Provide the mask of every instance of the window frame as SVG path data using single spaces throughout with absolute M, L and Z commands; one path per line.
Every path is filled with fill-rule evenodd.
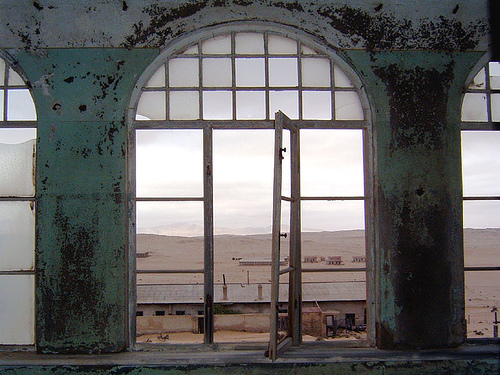
M 217 55 L 235 60 L 234 34 L 248 32 L 270 34 L 291 38 L 297 42 L 297 54 L 299 70 L 299 83 L 301 71 L 300 52 L 301 44 L 320 53 L 316 57 L 328 58 L 330 62 L 331 83 L 329 88 L 332 93 L 332 120 L 302 120 L 303 108 L 299 94 L 298 105 L 299 119 L 294 119 L 294 123 L 301 129 L 357 129 L 363 132 L 364 197 L 305 197 L 305 200 L 360 200 L 364 201 L 367 299 L 368 319 L 368 331 L 367 340 L 371 346 L 375 346 L 375 312 L 376 306 L 374 278 L 374 205 L 373 200 L 374 172 L 373 141 L 371 106 L 360 79 L 351 67 L 346 63 L 344 58 L 308 36 L 292 28 L 259 23 L 246 23 L 207 29 L 190 34 L 167 46 L 140 77 L 131 96 L 128 114 L 129 134 L 128 149 L 129 161 L 128 165 L 129 205 L 129 239 L 128 243 L 129 283 L 129 344 L 131 348 L 141 345 L 136 343 L 136 267 L 135 250 L 136 222 L 136 202 L 143 200 L 157 201 L 203 200 L 205 207 L 205 217 L 213 215 L 213 208 L 207 201 L 213 193 L 213 187 L 205 188 L 204 196 L 195 198 L 179 197 L 149 198 L 136 198 L 135 183 L 135 131 L 149 129 L 202 129 L 204 134 L 204 164 L 211 163 L 212 147 L 212 131 L 219 129 L 274 129 L 274 120 L 270 115 L 269 95 L 266 94 L 266 120 L 237 120 L 236 105 L 232 106 L 233 118 L 229 120 L 204 120 L 201 106 L 198 120 L 169 120 L 167 113 L 164 120 L 137 120 L 136 116 L 139 100 L 142 92 L 151 90 L 144 89 L 151 76 L 169 59 L 181 55 L 183 51 L 193 45 L 198 45 L 198 54 L 201 55 L 201 44 L 204 40 L 223 35 L 231 34 L 232 51 L 230 55 Z M 335 91 L 347 91 L 356 92 L 361 103 L 364 118 L 360 120 L 335 120 Z M 339 67 L 351 80 L 353 87 L 337 89 L 334 83 L 334 66 Z M 213 224 L 209 229 L 205 224 L 205 242 L 211 238 L 212 248 L 211 253 L 205 253 L 206 261 L 213 257 Z M 213 290 L 213 277 L 205 262 L 205 286 Z M 199 87 L 193 87 L 202 95 L 203 86 L 200 79 Z M 307 90 L 315 91 L 317 87 L 306 87 Z M 269 58 L 266 53 L 258 57 Z M 169 71 L 165 67 L 165 80 Z M 233 87 L 235 73 L 233 68 Z M 303 90 L 300 86 L 294 90 Z M 266 87 L 267 93 L 271 89 Z

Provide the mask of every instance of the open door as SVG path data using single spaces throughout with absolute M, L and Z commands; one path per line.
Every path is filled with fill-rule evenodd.
M 300 148 L 299 130 L 287 116 L 281 112 L 277 112 L 275 119 L 274 185 L 273 192 L 272 256 L 271 278 L 270 337 L 269 347 L 266 355 L 273 361 L 291 345 L 299 345 L 302 339 L 301 334 L 301 307 L 302 303 L 301 284 L 301 238 L 300 215 Z M 290 205 L 289 227 L 290 231 L 288 259 L 282 257 L 280 249 L 282 237 L 287 237 L 287 233 L 282 233 L 282 221 L 281 214 L 283 201 Z M 289 196 L 283 195 L 283 161 L 286 157 L 290 157 L 290 189 Z M 280 277 L 288 277 L 288 295 L 285 301 L 280 301 Z M 290 131 L 290 151 L 283 147 L 283 131 Z

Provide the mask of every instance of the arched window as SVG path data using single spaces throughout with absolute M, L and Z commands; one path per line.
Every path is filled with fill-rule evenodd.
M 27 85 L 23 79 L 7 61 L 0 58 L 0 302 L 0 345 L 34 344 L 34 258 L 35 236 L 35 167 L 36 145 L 36 115 L 34 103 Z
M 500 161 L 498 157 L 498 150 L 500 146 L 500 62 L 489 62 L 475 76 L 465 91 L 462 107 L 462 155 L 464 242 L 465 262 L 465 284 L 467 331 L 467 338 L 476 338 L 493 337 L 493 322 L 496 316 L 494 307 L 498 305 L 498 296 L 500 281 L 500 244 L 497 239 L 500 232 Z
M 134 101 L 136 111 L 131 114 L 136 142 L 131 154 L 136 168 L 130 173 L 136 177 L 135 222 L 137 229 L 137 265 L 137 301 L 143 314 L 137 321 L 137 331 L 148 331 L 141 322 L 154 313 L 152 297 L 161 295 L 164 300 L 175 301 L 180 292 L 192 303 L 190 308 L 181 307 L 185 315 L 171 320 L 186 320 L 188 315 L 203 315 L 204 343 L 213 342 L 214 326 L 213 313 L 223 313 L 226 300 L 233 305 L 269 300 L 273 286 L 267 262 L 271 262 L 270 233 L 273 218 L 273 146 L 277 122 L 286 121 L 281 154 L 283 158 L 283 196 L 298 195 L 282 202 L 282 218 L 293 216 L 290 222 L 281 221 L 281 232 L 287 232 L 295 225 L 303 231 L 334 231 L 356 228 L 357 253 L 344 262 L 353 268 L 351 278 L 360 282 L 353 295 L 356 300 L 366 300 L 364 264 L 354 263 L 353 259 L 365 259 L 365 231 L 370 232 L 368 216 L 364 214 L 371 204 L 366 173 L 371 168 L 362 161 L 371 159 L 364 142 L 369 138 L 367 101 L 358 78 L 339 57 L 300 35 L 266 30 L 257 27 L 211 34 L 165 51 L 141 78 L 142 86 Z M 319 264 L 302 267 L 301 256 L 283 251 L 278 262 L 292 265 L 301 289 L 302 273 L 310 272 L 304 279 L 311 282 L 346 281 L 346 277 L 334 278 L 328 259 L 332 249 L 325 247 L 315 255 Z M 352 325 L 366 328 L 365 311 L 361 308 L 348 318 Z M 250 235 L 256 233 L 265 237 L 247 237 L 237 252 L 231 238 L 222 235 Z M 300 178 L 289 158 L 301 157 Z M 258 241 L 268 247 L 266 253 L 252 252 Z M 172 302 L 167 308 L 167 315 L 176 313 Z M 313 241 L 304 241 L 304 249 Z M 309 294 L 315 288 L 304 288 Z M 291 207 L 298 201 L 298 210 Z M 214 234 L 221 234 L 214 242 Z M 297 191 L 292 193 L 294 183 Z

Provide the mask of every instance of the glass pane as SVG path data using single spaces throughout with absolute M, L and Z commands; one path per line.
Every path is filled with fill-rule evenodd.
M 236 91 L 236 113 L 237 119 L 241 120 L 248 119 L 266 119 L 266 110 L 265 91 Z
M 273 34 L 269 34 L 268 39 L 268 52 L 271 54 L 297 54 L 297 43 L 295 40 Z
M 262 58 L 236 58 L 236 86 L 241 87 L 261 87 L 265 86 L 265 60 Z
M 463 100 L 462 109 L 462 121 L 487 121 L 487 113 L 486 94 L 478 93 L 466 93 Z
M 269 84 L 271 87 L 298 86 L 298 81 L 297 58 L 269 58 Z
M 313 55 L 317 54 L 317 52 L 311 48 L 307 46 L 303 45 L 302 44 L 301 49 L 302 54 L 307 55 Z
M 136 120 L 165 120 L 166 105 L 165 100 L 165 92 L 161 91 L 162 92 L 144 92 L 142 93 L 138 104 L 136 116 Z
M 490 201 L 463 201 L 463 208 L 464 228 L 500 228 L 500 201 Z
M 347 230 L 364 229 L 364 201 L 302 201 L 302 231 L 307 232 L 336 231 Z
M 7 120 L 12 121 L 28 121 L 37 119 L 36 114 L 34 103 L 30 93 L 28 89 L 18 89 L 14 90 L 8 90 L 7 95 L 8 97 Z
M 0 141 L 0 196 L 34 196 L 35 192 L 34 169 L 35 139 L 18 144 L 5 144 Z
M 335 65 L 334 69 L 334 73 L 335 87 L 353 87 L 353 85 L 348 77 L 341 68 L 336 65 Z
M 363 115 L 363 110 L 357 92 L 335 92 L 335 116 L 337 120 L 361 120 L 365 117 Z
M 0 315 L 0 344 L 10 345 L 29 345 L 34 343 L 34 275 L 0 275 Z
M 232 119 L 232 92 L 228 91 L 204 91 L 203 94 L 203 119 L 222 120 Z
M 8 82 L 9 86 L 25 86 L 24 80 L 21 78 L 19 74 L 15 72 L 12 68 L 9 68 L 9 73 Z
M 0 143 L 7 144 L 17 144 L 32 140 L 35 141 L 36 139 L 36 128 L 0 128 Z
M 303 91 L 303 119 L 309 119 L 330 120 L 332 117 L 332 108 L 331 91 Z
M 484 89 L 485 87 L 485 70 L 484 68 L 479 71 L 479 72 L 473 79 L 471 83 L 468 88 L 471 89 Z
M 202 130 L 136 130 L 136 184 L 138 197 L 170 197 L 203 196 L 203 163 Z
M 151 77 L 146 85 L 146 87 L 165 87 L 165 67 L 163 64 Z
M 301 134 L 301 195 L 306 196 L 364 196 L 363 146 L 363 137 L 362 130 L 310 130 L 302 129 Z
M 330 79 L 331 75 L 330 70 L 330 62 L 328 59 L 310 58 L 303 58 L 302 61 L 302 85 L 306 87 L 330 87 Z
M 208 87 L 232 87 L 232 78 L 231 59 L 227 58 L 205 58 L 202 60 L 203 80 L 203 86 Z
M 199 119 L 199 91 L 171 91 L 169 94 L 169 118 L 172 120 L 192 120 Z
M 137 253 L 144 255 L 137 261 L 137 269 L 178 270 L 203 269 L 204 251 L 203 232 L 203 202 L 141 202 L 136 203 L 137 213 Z M 180 276 L 175 275 L 164 275 L 165 281 L 171 281 Z M 144 282 L 147 275 L 142 275 Z
M 169 60 L 169 83 L 170 87 L 199 87 L 199 59 L 176 58 Z
M 492 121 L 495 122 L 500 122 L 500 94 L 491 94 L 491 103 Z
M 32 202 L 7 201 L 0 201 L 0 270 L 32 270 L 34 265 L 34 249 L 35 227 L 35 210 Z
M 4 121 L 4 90 L 0 90 L 0 121 Z
M 500 158 L 498 158 L 498 153 L 500 142 L 500 132 L 492 131 L 462 131 L 462 161 L 463 183 L 463 192 L 464 196 L 477 196 L 500 195 Z
M 264 54 L 264 35 L 259 33 L 239 33 L 235 35 L 236 51 L 237 54 Z
M 231 40 L 230 35 L 223 35 L 225 36 L 216 37 L 206 40 L 202 44 L 202 54 L 227 54 L 231 53 Z
M 4 85 L 4 80 L 5 68 L 5 64 L 4 60 L 0 58 L 0 85 Z
M 500 62 L 491 62 L 489 63 L 490 77 L 490 88 L 493 89 L 500 89 Z
M 183 52 L 181 53 L 186 54 L 198 54 L 198 45 L 194 45 L 190 47 L 189 47 Z
M 275 113 L 280 110 L 287 115 L 290 119 L 298 119 L 298 92 L 294 90 L 295 91 L 270 91 L 270 118 L 273 119 L 275 118 Z

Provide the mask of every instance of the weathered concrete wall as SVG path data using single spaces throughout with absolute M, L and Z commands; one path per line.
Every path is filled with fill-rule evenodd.
M 430 347 L 459 345 L 463 339 L 463 284 L 462 261 L 460 150 L 459 123 L 461 90 L 468 75 L 488 47 L 486 1 L 334 1 L 244 1 L 240 0 L 170 1 L 100 1 L 76 2 L 3 0 L 0 15 L 0 48 L 5 49 L 24 72 L 33 88 L 38 115 L 36 294 L 37 349 L 42 352 L 109 352 L 123 350 L 127 345 L 127 170 L 127 124 L 125 118 L 130 96 L 137 78 L 165 45 L 196 30 L 233 21 L 273 22 L 307 33 L 314 39 L 338 51 L 359 74 L 372 104 L 374 137 L 376 266 L 375 275 L 377 338 L 380 347 Z

